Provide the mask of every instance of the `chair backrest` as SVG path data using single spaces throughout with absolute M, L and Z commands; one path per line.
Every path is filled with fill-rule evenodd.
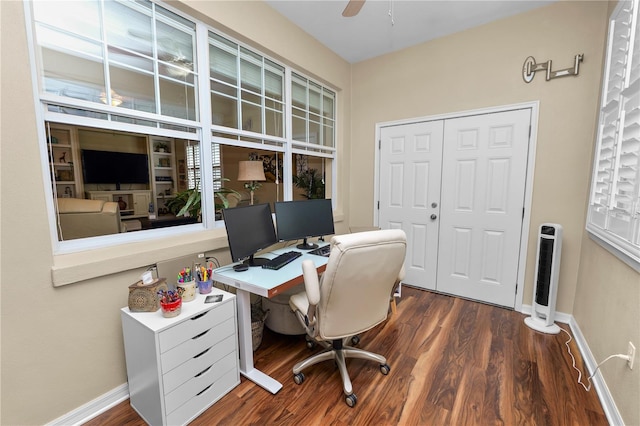
M 406 250 L 406 236 L 403 230 L 390 229 L 335 236 L 331 239 L 331 250 L 328 262 L 320 284 L 320 299 L 316 313 L 318 333 L 323 339 L 336 339 L 357 334 L 372 328 L 386 319 L 389 307 L 390 296 L 404 262 Z

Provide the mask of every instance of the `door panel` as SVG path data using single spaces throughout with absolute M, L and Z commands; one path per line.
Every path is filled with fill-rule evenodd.
M 407 255 L 405 263 L 406 278 L 404 282 L 421 288 L 435 289 L 438 237 L 438 228 L 437 221 L 430 218 L 432 214 L 439 215 L 441 165 L 442 155 L 443 121 L 436 121 L 381 128 L 380 155 L 380 184 L 378 225 L 383 229 L 394 228 L 402 228 L 407 234 Z
M 444 133 L 442 191 L 439 256 L 437 279 L 437 290 L 443 292 L 503 306 L 514 307 L 515 299 L 525 186 L 529 133 L 530 110 L 513 111 L 446 120 Z

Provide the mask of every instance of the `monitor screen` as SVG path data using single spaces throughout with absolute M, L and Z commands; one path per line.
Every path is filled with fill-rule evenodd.
M 287 241 L 303 239 L 303 243 L 297 246 L 299 249 L 309 250 L 318 247 L 316 244 L 307 243 L 307 238 L 334 234 L 334 224 L 331 199 L 311 199 L 310 200 L 279 202 L 275 203 L 276 224 L 278 237 L 279 241 Z
M 244 264 L 251 266 L 260 266 L 268 261 L 268 259 L 260 258 L 254 258 L 255 253 L 278 242 L 276 235 L 271 212 L 270 204 L 257 204 L 255 205 L 243 206 L 223 209 L 223 217 L 226 229 L 229 246 L 233 263 L 244 260 Z

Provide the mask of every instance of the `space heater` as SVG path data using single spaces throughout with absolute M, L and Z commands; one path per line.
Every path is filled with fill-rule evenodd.
M 550 334 L 556 334 L 560 332 L 560 327 L 554 323 L 561 254 L 562 240 L 562 226 L 558 224 L 544 223 L 539 226 L 538 247 L 535 272 L 534 290 L 531 316 L 525 319 L 525 324 L 534 330 Z

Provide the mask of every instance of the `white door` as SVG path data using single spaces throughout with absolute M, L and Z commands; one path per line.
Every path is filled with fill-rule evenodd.
M 515 299 L 523 214 L 529 136 L 530 110 L 527 109 L 447 120 L 445 124 L 443 156 L 443 184 L 440 224 L 440 238 L 437 283 L 438 291 L 499 305 L 513 307 Z
M 435 290 L 438 240 L 438 225 L 437 220 L 440 202 L 443 120 L 387 127 L 381 129 L 380 137 L 379 212 L 378 224 L 382 229 L 400 228 L 406 232 L 408 240 L 405 267 L 406 276 L 404 282 L 411 285 L 431 290 Z M 433 220 L 430 215 L 436 215 Z
M 522 227 L 531 109 L 512 111 L 385 127 L 381 128 L 378 225 L 382 228 L 402 228 L 407 233 L 408 243 L 405 284 L 508 307 L 514 307 Z

